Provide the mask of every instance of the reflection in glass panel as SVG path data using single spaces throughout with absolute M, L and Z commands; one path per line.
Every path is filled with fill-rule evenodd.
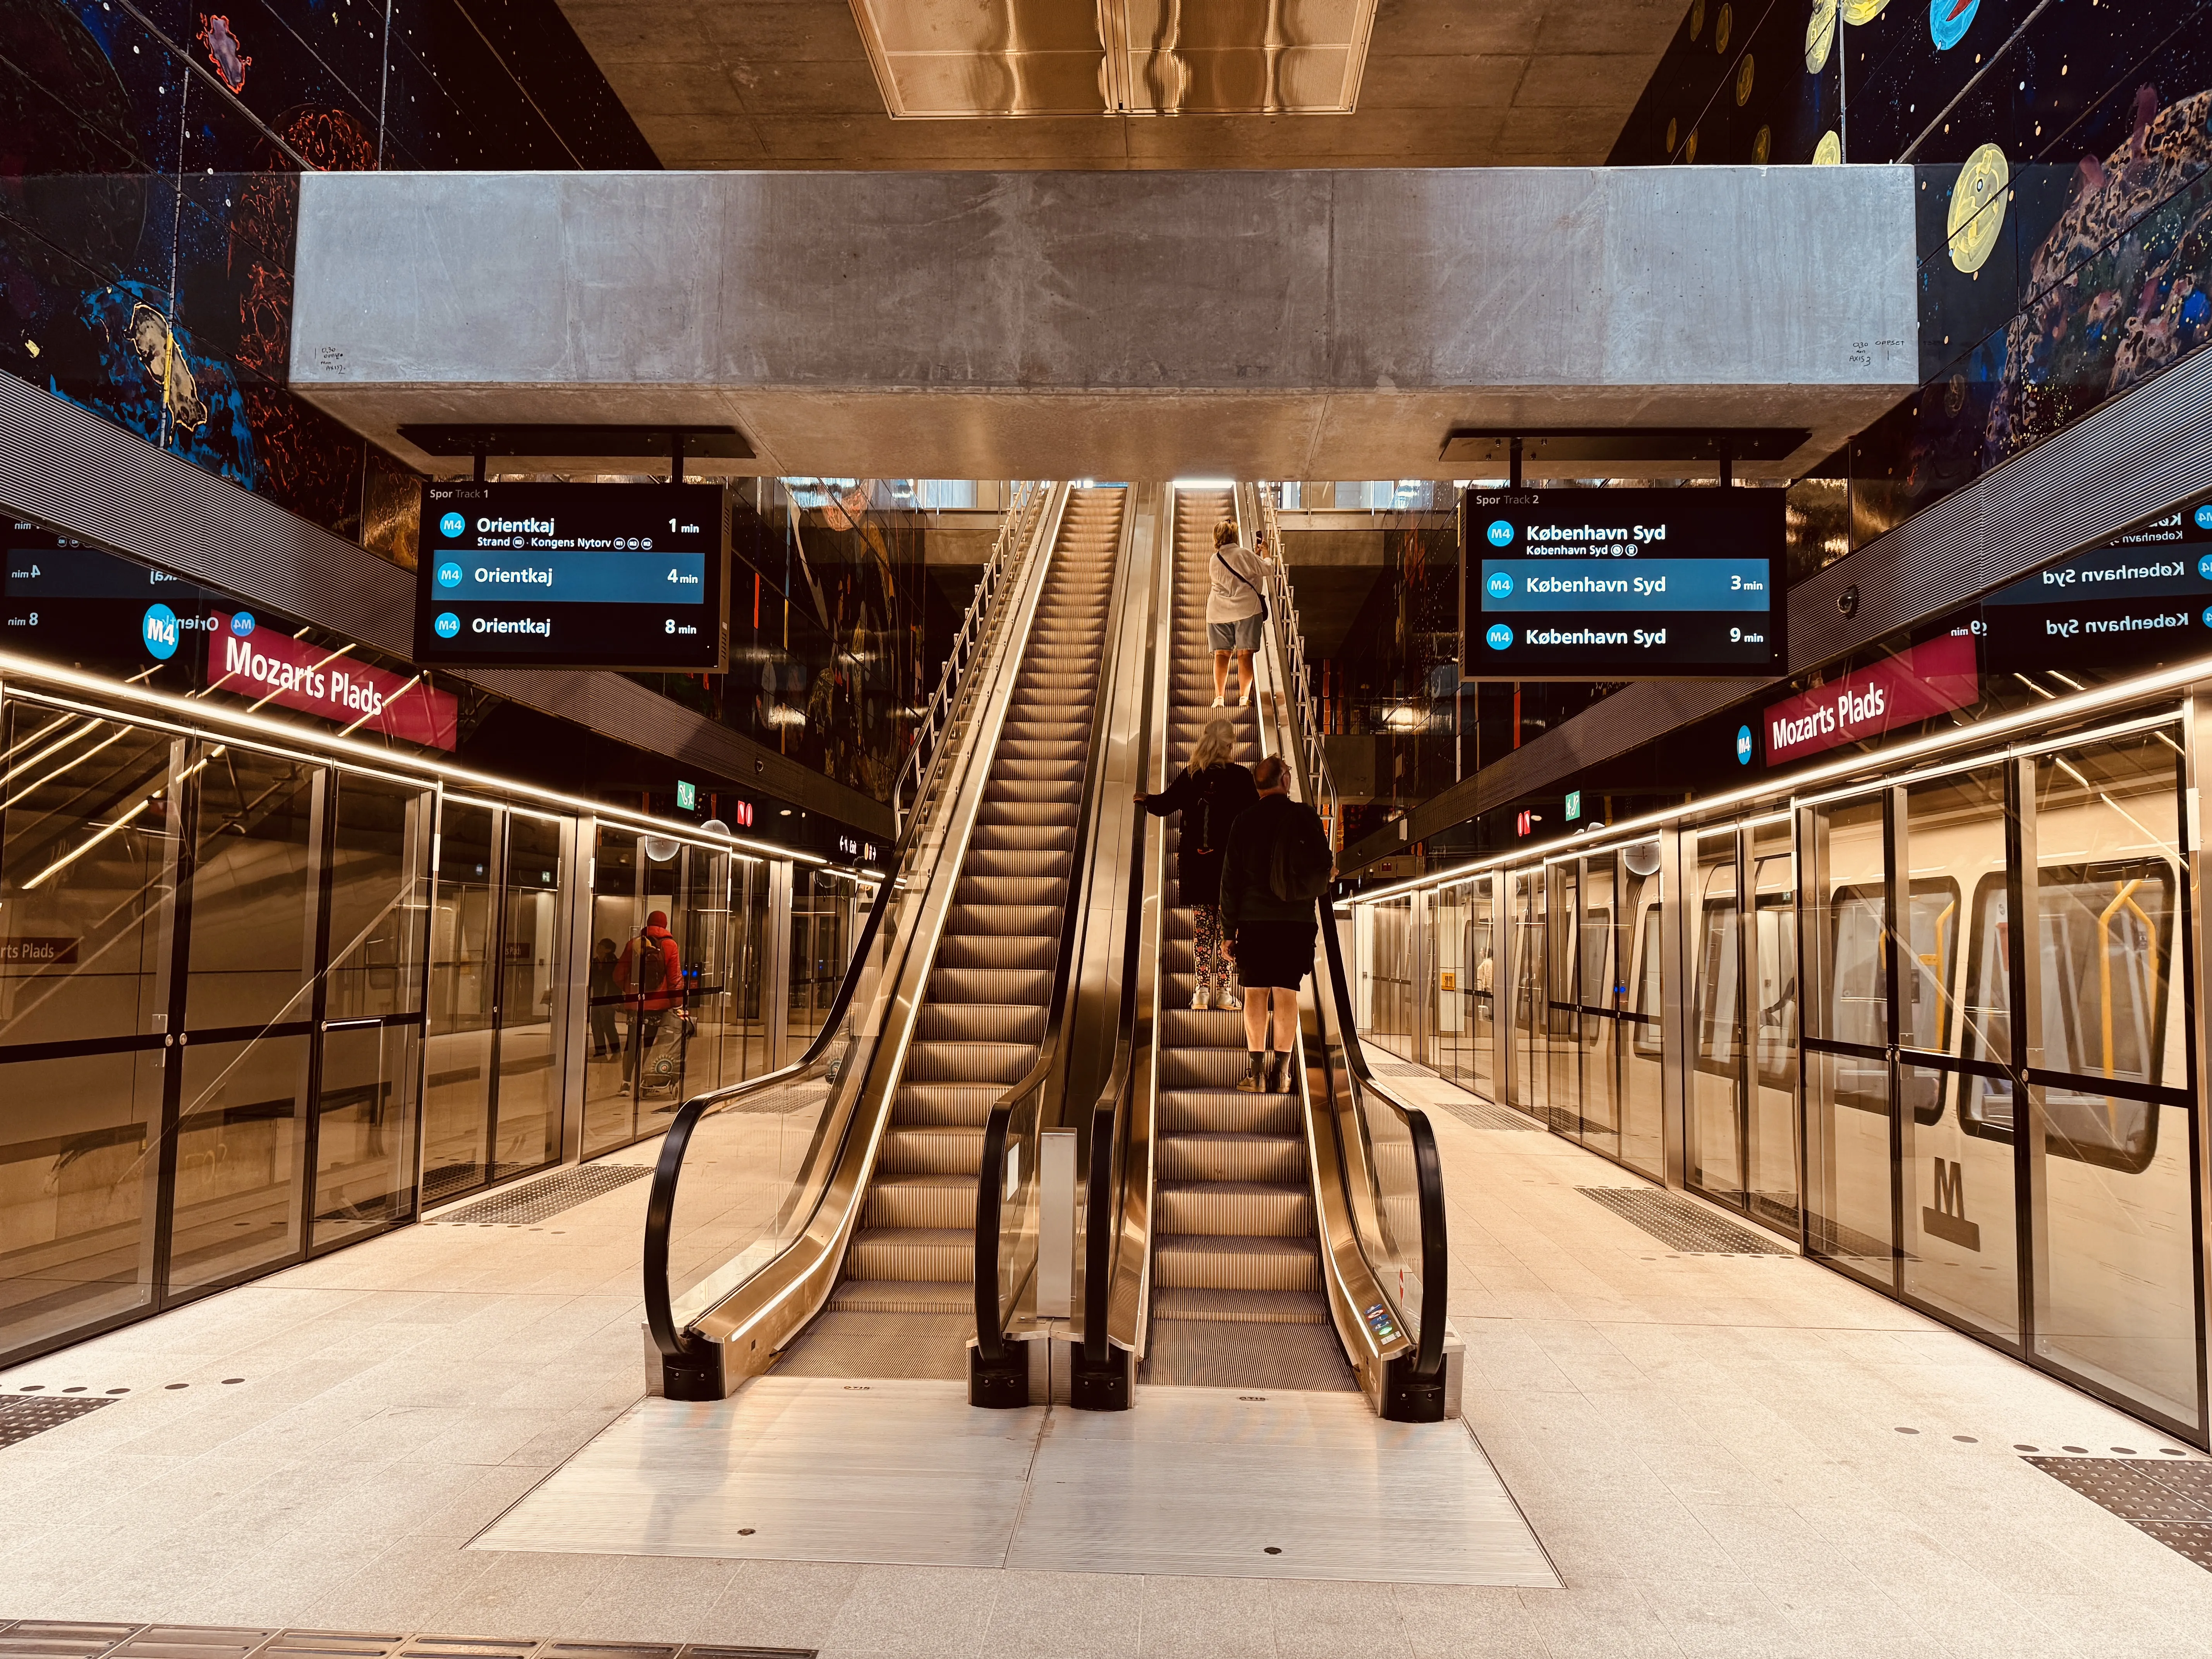
M 1463 981 L 1470 988 L 1465 1000 L 1469 1011 L 1468 1070 L 1467 1085 L 1486 1099 L 1497 1098 L 1496 1066 L 1498 942 L 1495 919 L 1496 878 L 1485 874 L 1473 882 L 1462 938 Z
M 415 1211 L 412 1174 L 419 1032 L 412 1024 L 378 1024 L 325 1033 L 316 1113 L 316 1180 L 312 1244 L 319 1249 L 409 1218 Z
M 1582 1113 L 1583 1143 L 1610 1155 L 1619 1155 L 1619 1083 L 1614 1010 L 1620 999 L 1614 954 L 1618 938 L 1613 906 L 1616 858 L 1609 854 L 1585 860 L 1581 874 L 1581 913 L 1578 928 L 1578 997 L 1582 1006 Z
M 509 811 L 497 1013 L 499 1022 L 493 1179 L 499 1179 L 554 1162 L 560 1157 L 560 1069 L 556 1036 L 562 1011 L 555 1006 L 554 983 L 561 948 L 562 826 L 556 820 Z
M 1413 943 L 1410 897 L 1399 897 L 1372 905 L 1372 943 L 1370 953 L 1372 1042 L 1402 1058 L 1412 1058 L 1412 1006 L 1411 987 Z M 794 964 L 800 959 L 801 939 L 812 939 L 811 929 L 801 926 L 799 894 L 805 878 L 794 872 L 793 949 Z M 802 1030 L 810 1036 L 817 1024 L 800 1024 L 801 994 L 798 980 L 793 979 L 791 1036 L 799 1042 Z
M 1549 894 L 1541 1026 L 1544 1070 L 1550 1126 L 1556 1131 L 1579 1138 L 1581 1128 L 1581 1024 L 1577 977 L 1579 902 L 1577 865 L 1567 863 L 1548 866 L 1544 874 Z
M 702 846 L 688 848 L 684 855 L 684 905 L 680 932 L 681 956 L 686 974 L 687 1004 L 695 1022 L 686 1053 L 686 1079 L 682 1094 L 714 1086 L 719 1075 L 720 1051 L 727 1036 L 734 938 L 731 902 L 734 860 L 730 854 Z
M 337 816 L 332 838 L 325 1018 L 344 1019 L 411 1013 L 419 1009 L 422 991 L 422 934 L 430 796 L 421 789 L 344 773 L 333 778 Z
M 306 1020 L 312 1017 L 313 836 L 318 767 L 234 746 L 196 744 L 186 773 L 197 787 L 185 1019 L 188 1030 L 210 1030 Z
M 1656 840 L 1635 843 L 1622 850 L 1619 869 L 1619 951 L 1624 969 L 1616 983 L 1624 987 L 1620 1044 L 1621 1102 L 1620 1158 L 1624 1163 L 1656 1179 L 1666 1179 L 1662 1085 L 1662 1017 L 1665 989 L 1662 947 L 1660 849 Z
M 1742 1022 L 1740 988 L 1741 913 L 1738 902 L 1736 836 L 1733 829 L 1698 836 L 1693 890 L 1698 894 L 1698 908 L 1683 920 L 1691 931 L 1692 952 L 1692 1060 L 1685 1164 L 1686 1185 L 1729 1202 L 1741 1202 Z
M 163 1080 L 160 1050 L 139 1050 L 0 1066 L 0 1099 L 16 1103 L 7 1115 L 0 1151 L 0 1352 L 20 1348 L 149 1304 L 152 1292 L 153 1223 L 159 1162 L 155 1149 Z
M 1747 1152 L 1750 1208 L 1762 1219 L 1795 1233 L 1798 1224 L 1797 1100 L 1798 1026 L 1796 896 L 1791 821 L 1786 817 L 1754 823 L 1748 830 L 1753 900 L 1749 1006 L 1753 1066 Z
M 2131 1084 L 2191 1091 L 2172 927 L 2179 861 L 2180 755 L 2164 732 L 2152 731 L 2039 757 L 2035 771 L 2039 1000 L 2034 1013 L 2045 1068 L 2073 1075 L 2036 1091 L 2044 1132 L 2028 1149 L 2040 1179 L 2032 1182 L 2037 1352 L 2171 1419 L 2196 1426 L 2198 1325 L 2188 1113 L 2116 1091 Z
M 172 1291 L 199 1287 L 286 1260 L 300 1252 L 301 1181 L 310 1038 L 305 1034 L 251 1040 L 197 1043 L 172 1051 L 181 1067 L 169 1287 Z
M 0 752 L 0 914 L 5 914 L 8 949 L 0 955 L 0 1040 L 11 1044 L 149 1034 L 166 1008 L 162 905 L 173 876 L 174 826 L 169 778 L 173 740 L 167 735 L 13 701 L 5 720 L 6 749 Z
M 720 1053 L 720 1084 L 726 1086 L 768 1070 L 765 1010 L 763 1000 L 768 867 L 754 860 L 739 859 L 733 872 L 731 902 L 735 914 L 731 988 L 727 1001 L 729 1026 Z
M 1549 1011 L 1546 981 L 1547 884 L 1542 870 L 1516 870 L 1511 874 L 1513 944 L 1512 1029 L 1508 1036 L 1514 1048 L 1510 1103 L 1542 1121 L 1548 1122 L 1545 1095 L 1547 1049 L 1545 1030 Z
M 625 1006 L 623 963 L 626 954 L 635 965 L 635 945 L 646 921 L 640 886 L 641 858 L 636 832 L 602 823 L 598 830 L 592 880 L 591 966 L 589 971 L 589 1050 L 586 1060 L 582 1153 L 587 1157 L 629 1141 L 636 1133 L 636 1099 L 632 1045 L 638 1012 Z
M 1808 994 L 1804 1006 L 1808 1036 L 1869 1045 L 1878 1056 L 1887 1043 L 1888 1026 L 1885 927 L 1887 873 L 1883 800 L 1878 796 L 1811 808 L 1806 908 Z M 1894 1283 L 1889 1068 L 1885 1057 L 1808 1053 L 1805 1057 L 1806 1224 L 1808 1248 L 1888 1287 Z
M 1463 950 L 1467 926 L 1464 908 L 1468 890 L 1463 884 L 1440 888 L 1427 898 L 1433 948 L 1431 953 L 1432 1043 L 1428 1062 L 1438 1074 L 1466 1086 L 1468 1070 L 1469 1010 L 1473 992 Z
M 442 807 L 430 927 L 429 1005 L 427 1011 L 422 1200 L 428 1206 L 483 1182 L 489 1177 L 489 1126 L 496 908 L 495 886 L 494 808 L 448 798 Z
M 787 1034 L 794 1054 L 820 1030 L 845 968 L 849 951 L 855 888 L 852 878 L 825 871 L 793 872 L 791 921 L 792 965 Z M 1401 1009 L 1410 999 L 1410 957 L 1402 954 L 1395 958 Z

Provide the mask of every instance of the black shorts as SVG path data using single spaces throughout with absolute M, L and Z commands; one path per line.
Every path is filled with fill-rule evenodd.
M 1312 969 L 1317 933 L 1316 921 L 1245 921 L 1237 929 L 1236 975 L 1245 988 L 1297 990 Z

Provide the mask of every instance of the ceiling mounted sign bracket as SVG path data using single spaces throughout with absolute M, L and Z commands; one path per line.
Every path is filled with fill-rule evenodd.
M 1678 477 L 1712 476 L 1706 469 L 1717 469 L 1723 482 L 1732 482 L 1738 460 L 1771 465 L 1786 461 L 1811 440 L 1810 429 L 1800 428 L 1462 428 L 1449 430 L 1440 450 L 1439 460 L 1462 466 L 1496 468 L 1484 475 L 1494 478 L 1504 472 L 1517 487 L 1528 475 L 1540 479 L 1616 476 L 1608 468 L 1634 468 L 1634 476 Z
M 707 460 L 752 460 L 757 453 L 742 432 L 731 425 L 649 425 L 499 423 L 403 423 L 397 430 L 403 440 L 433 458 L 475 457 L 478 481 L 483 479 L 483 459 L 488 456 L 557 461 L 596 460 L 617 464 L 608 470 L 634 472 L 643 469 L 621 463 L 668 461 L 672 481 L 681 482 L 685 463 Z

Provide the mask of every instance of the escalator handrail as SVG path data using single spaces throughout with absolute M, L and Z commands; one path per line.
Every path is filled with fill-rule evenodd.
M 1422 1297 L 1414 1373 L 1420 1381 L 1432 1382 L 1443 1373 L 1449 1256 L 1440 1155 L 1425 1112 L 1403 1104 L 1376 1077 L 1358 1036 L 1337 926 L 1334 898 L 1325 897 L 1316 906 L 1330 983 L 1328 994 L 1347 1073 L 1358 1100 L 1373 1098 L 1389 1108 L 1406 1127 L 1413 1147 L 1420 1231 Z M 1285 689 L 1285 702 L 1298 737 L 1293 758 L 1309 801 L 1324 789 L 1334 807 L 1337 799 L 1328 769 L 1303 657 L 1303 642 L 1272 501 L 1264 490 L 1255 490 L 1274 557 L 1263 562 L 1266 580 L 1281 603 L 1273 610 L 1290 648 L 1295 684 Z M 1332 830 L 1340 830 L 1340 812 L 1333 811 Z
M 1003 1363 L 1007 1352 L 1000 1313 L 1000 1258 L 1006 1140 L 1013 1109 L 1031 1092 L 1043 1086 L 1060 1063 L 1084 890 L 1085 851 L 1091 842 L 1104 779 L 1101 754 L 1112 702 L 1111 668 L 1117 657 L 1125 606 L 1109 600 L 1109 628 L 1102 647 L 1091 731 L 1086 747 L 1085 780 L 1079 812 L 1052 984 L 1048 994 L 1046 1025 L 1036 1059 L 1028 1073 L 999 1096 L 987 1120 L 979 1173 L 975 1246 L 974 1301 L 978 1352 L 987 1364 Z M 1135 533 L 1134 491 L 1125 502 L 1121 542 L 1115 556 L 1119 566 Z
M 817 1069 L 838 1039 L 893 897 L 903 886 L 903 868 L 923 818 L 918 810 L 903 826 L 850 957 L 822 1024 L 798 1060 L 755 1078 L 695 1095 L 678 1108 L 663 1140 L 649 1191 L 642 1260 L 644 1299 L 647 1327 L 657 1348 L 666 1358 L 680 1360 L 690 1356 L 684 1334 L 676 1328 L 668 1269 L 674 1203 L 684 1164 L 698 1123 L 708 1113 L 734 1101 L 802 1078 Z M 990 606 L 1000 589 L 995 580 L 980 582 L 961 633 L 980 641 Z M 915 789 L 916 804 L 923 800 L 948 750 L 939 744 L 931 755 Z M 1036 484 L 1009 512 L 1009 523 L 1027 524 L 1030 503 L 1046 490 Z M 1020 546 L 1019 529 L 1001 545 Z M 966 678 L 964 659 L 952 690 Z M 1003 562 L 994 551 L 993 568 Z

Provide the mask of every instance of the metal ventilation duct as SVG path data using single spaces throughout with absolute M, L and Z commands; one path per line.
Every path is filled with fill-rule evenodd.
M 890 114 L 902 118 L 1114 115 L 1350 113 L 1355 109 L 1376 0 L 1100 0 L 1090 9 L 1066 0 L 851 0 Z

